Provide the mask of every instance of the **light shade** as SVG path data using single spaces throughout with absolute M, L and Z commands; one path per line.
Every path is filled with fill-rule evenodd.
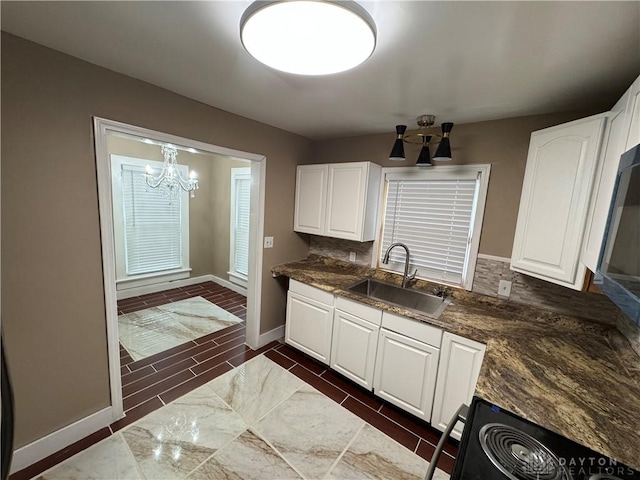
M 446 122 L 441 125 L 443 137 L 437 149 L 433 159 L 440 161 L 447 161 L 451 160 L 451 152 L 449 136 L 454 124 L 450 122 Z
M 404 146 L 403 142 L 404 134 L 406 130 L 406 125 L 396 125 L 396 131 L 397 137 L 395 141 L 391 152 L 388 160 L 397 161 L 404 161 L 405 159 Z
M 429 143 L 431 139 L 431 136 L 423 136 L 423 145 L 422 147 L 416 163 L 417 166 L 425 167 L 429 167 L 433 166 L 431 159 L 429 147 Z
M 240 26 L 242 43 L 247 51 L 259 61 L 275 69 L 290 73 L 305 75 L 322 75 L 335 73 L 351 69 L 366 60 L 372 53 L 375 47 L 376 35 L 375 24 L 366 11 L 354 2 L 340 2 L 305 0 L 290 0 L 288 1 L 258 1 L 251 4 L 242 17 Z

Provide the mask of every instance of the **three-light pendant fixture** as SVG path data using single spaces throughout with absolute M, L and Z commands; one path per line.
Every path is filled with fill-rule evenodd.
M 389 156 L 389 160 L 396 161 L 405 161 L 404 142 L 421 145 L 422 147 L 417 160 L 416 165 L 421 166 L 433 166 L 429 147 L 431 145 L 438 144 L 433 160 L 440 161 L 447 161 L 451 160 L 451 149 L 449 137 L 454 125 L 452 122 L 446 122 L 441 124 L 441 133 L 432 128 L 435 121 L 435 115 L 422 115 L 416 118 L 418 126 L 418 130 L 408 134 L 406 133 L 407 125 L 396 125 L 396 131 L 397 137 Z

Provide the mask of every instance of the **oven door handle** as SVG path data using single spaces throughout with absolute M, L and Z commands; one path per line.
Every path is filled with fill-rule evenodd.
M 439 458 L 444 448 L 444 446 L 457 422 L 466 423 L 469 411 L 469 407 L 465 404 L 462 404 L 449 422 L 436 447 L 433 454 L 426 474 L 424 480 L 432 480 L 436 469 Z

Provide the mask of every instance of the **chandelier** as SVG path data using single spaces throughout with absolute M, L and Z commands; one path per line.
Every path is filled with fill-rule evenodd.
M 396 132 L 397 136 L 388 160 L 395 161 L 405 161 L 404 142 L 421 145 L 422 147 L 416 163 L 419 166 L 432 166 L 430 151 L 429 149 L 430 145 L 439 144 L 434 155 L 433 160 L 442 161 L 447 161 L 451 160 L 451 150 L 449 136 L 454 124 L 450 122 L 441 123 L 441 133 L 432 127 L 435 121 L 435 115 L 420 115 L 416 120 L 418 126 L 418 130 L 412 133 L 406 134 L 407 125 L 396 125 Z M 436 140 L 432 140 L 435 136 Z
M 162 152 L 164 159 L 162 170 L 156 175 L 153 169 L 150 165 L 146 165 L 145 181 L 149 187 L 159 189 L 165 195 L 172 199 L 176 199 L 181 190 L 189 192 L 192 199 L 195 195 L 195 191 L 200 187 L 197 178 L 195 170 L 190 172 L 188 178 L 184 178 L 177 163 L 177 149 L 171 145 L 162 145 Z

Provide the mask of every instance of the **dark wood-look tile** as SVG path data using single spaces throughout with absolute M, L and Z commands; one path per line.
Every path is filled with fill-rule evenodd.
M 242 335 L 225 343 L 221 345 L 218 345 L 212 342 L 200 346 L 201 353 L 194 355 L 193 358 L 199 363 L 205 362 L 209 359 L 218 355 L 221 353 L 231 349 L 240 345 L 244 345 L 245 341 L 244 335 Z
M 272 342 L 256 350 L 249 349 L 234 357 L 227 361 L 235 367 L 236 367 L 255 357 L 268 351 L 272 349 L 279 344 L 276 342 Z
M 240 324 L 237 324 L 212 333 L 206 335 L 200 338 L 193 340 L 198 344 L 205 343 L 215 339 L 229 334 L 235 332 L 240 331 L 244 331 L 245 327 L 244 323 Z
M 125 355 L 121 356 L 120 361 L 121 367 L 124 366 L 129 366 L 130 370 L 131 369 L 130 364 L 131 366 L 134 362 L 133 358 L 127 353 Z
M 132 382 L 122 388 L 123 396 L 125 398 L 165 379 L 171 376 L 188 369 L 197 363 L 191 358 L 186 359 L 172 364 L 163 369 Z M 152 370 L 154 368 L 148 367 Z
M 437 466 L 442 470 L 448 474 L 452 473 L 455 462 L 455 458 L 449 455 L 447 452 L 443 451 L 438 462 Z M 435 450 L 435 446 L 423 440 L 421 440 L 416 451 L 417 454 L 426 460 L 430 462 L 432 457 Z
M 388 403 L 384 402 L 383 407 L 378 411 L 384 415 L 433 445 L 437 445 L 442 434 L 424 421 Z M 458 447 L 456 440 L 449 440 L 445 445 L 444 450 L 454 457 L 457 453 Z
M 112 435 L 109 427 L 104 427 L 96 432 L 47 457 L 26 468 L 11 475 L 9 480 L 28 480 L 80 452 L 88 448 L 98 442 Z
M 170 389 L 194 377 L 194 373 L 190 370 L 185 370 L 152 385 L 145 389 L 131 395 L 123 399 L 123 403 L 125 411 L 130 409 L 146 401 L 155 396 L 165 392 Z
M 273 349 L 268 351 L 263 355 L 278 364 L 282 367 L 288 370 L 295 365 L 297 365 L 297 363 L 285 356 L 279 353 L 276 349 Z
M 217 337 L 213 341 L 220 345 L 224 344 L 232 340 L 236 339 L 240 337 L 244 338 L 246 328 L 238 329 L 234 331 L 230 332 L 226 332 L 226 333 Z
M 126 299 L 118 300 L 117 303 L 118 307 L 127 307 L 135 304 L 139 304 L 143 302 L 142 301 L 140 297 L 136 296 L 137 297 L 131 297 Z
M 192 372 L 198 375 L 240 354 L 245 351 L 250 349 L 247 345 L 242 344 L 225 351 L 191 368 Z
M 348 397 L 341 405 L 346 408 L 356 415 L 376 428 L 389 436 L 413 452 L 416 448 L 420 440 L 418 436 L 410 432 L 381 414 L 365 405 L 352 397 Z
M 281 344 L 278 348 L 278 352 L 303 366 L 314 373 L 319 375 L 327 369 L 327 367 L 314 360 L 298 351 L 292 348 L 287 345 Z
M 164 406 L 163 402 L 156 396 L 155 396 L 150 399 L 132 408 L 125 412 L 125 417 L 111 424 L 110 427 L 112 432 L 116 432 L 127 426 L 150 413 Z
M 371 392 L 366 390 L 340 375 L 330 370 L 326 370 L 321 376 L 332 384 L 348 393 L 348 394 L 374 410 L 378 410 L 382 405 L 382 401 Z
M 296 363 L 289 371 L 336 402 L 340 404 L 348 397 L 347 393 L 341 390 L 325 380 L 321 377 L 316 375 L 300 365 Z
M 168 403 L 198 388 L 221 375 L 233 369 L 233 368 L 228 362 L 224 362 L 183 383 L 161 394 L 160 397 L 164 403 Z
M 148 366 L 143 368 L 136 370 L 130 373 L 126 374 L 121 377 L 123 387 L 131 383 L 141 379 L 156 372 L 156 370 L 152 366 Z
M 166 350 L 139 360 L 128 367 L 133 371 L 165 360 L 187 351 L 197 346 L 196 342 L 189 341 Z M 174 359 L 177 361 L 190 357 L 191 355 L 190 354 Z
M 131 373 L 131 370 L 129 370 L 128 366 L 124 365 L 126 366 L 121 366 L 121 376 L 123 376 Z

